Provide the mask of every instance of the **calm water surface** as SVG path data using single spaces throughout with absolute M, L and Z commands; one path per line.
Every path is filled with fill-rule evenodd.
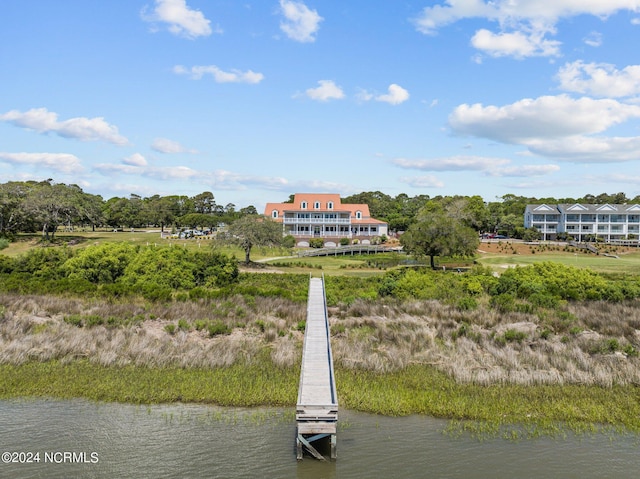
M 464 435 L 460 437 L 442 434 L 447 422 L 419 416 L 390 418 L 341 410 L 338 437 L 338 461 L 324 464 L 308 458 L 298 463 L 295 457 L 295 423 L 293 410 L 273 409 L 235 409 L 196 405 L 140 406 L 94 403 L 78 400 L 66 401 L 18 400 L 0 402 L 0 453 L 39 453 L 40 462 L 24 463 L 0 463 L 0 478 L 24 479 L 31 478 L 134 478 L 138 479 L 177 478 L 342 478 L 581 478 L 640 478 L 640 441 L 637 436 L 602 436 L 530 439 L 518 441 L 498 439 L 480 440 Z M 14 455 L 15 460 L 27 460 L 26 455 Z

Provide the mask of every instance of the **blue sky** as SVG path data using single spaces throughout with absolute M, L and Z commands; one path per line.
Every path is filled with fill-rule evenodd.
M 632 197 L 640 193 L 640 0 L 302 0 L 3 0 L 0 10 L 0 182 L 35 179 L 78 184 L 86 191 L 104 196 L 195 194 L 212 190 L 218 203 L 261 208 L 269 201 L 283 201 L 294 192 L 337 192 L 343 195 L 376 190 L 392 195 L 481 195 L 489 202 L 505 194 L 564 197 L 623 191 Z

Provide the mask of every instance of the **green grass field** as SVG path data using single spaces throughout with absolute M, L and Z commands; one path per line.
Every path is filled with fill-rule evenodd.
M 637 274 L 640 270 L 640 252 L 621 255 L 616 258 L 599 255 L 580 253 L 558 253 L 539 254 L 525 255 L 521 254 L 515 255 L 482 254 L 477 259 L 478 262 L 491 267 L 499 273 L 509 268 L 517 265 L 524 266 L 543 261 L 552 261 L 575 267 L 592 269 L 594 271 L 604 273 L 632 273 Z

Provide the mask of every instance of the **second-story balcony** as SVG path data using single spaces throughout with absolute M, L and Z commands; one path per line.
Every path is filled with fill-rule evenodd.
M 292 218 L 284 217 L 284 224 L 338 224 L 347 225 L 351 224 L 350 218 Z

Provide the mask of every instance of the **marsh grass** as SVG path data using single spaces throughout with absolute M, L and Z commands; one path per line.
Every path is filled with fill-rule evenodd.
M 640 342 L 640 301 L 568 303 L 564 328 L 559 329 L 554 311 L 520 312 L 497 312 L 482 298 L 474 310 L 465 310 L 433 300 L 361 300 L 337 304 L 329 309 L 340 405 L 344 407 L 392 415 L 418 413 L 459 420 L 465 429 L 467 420 L 488 421 L 489 429 L 514 422 L 550 430 L 563 420 L 576 430 L 590 423 L 620 425 L 639 432 Z M 183 401 L 208 402 L 226 405 L 293 405 L 298 381 L 306 305 L 294 300 L 247 295 L 227 298 L 155 303 L 141 300 L 127 302 L 47 296 L 0 294 L 0 397 L 32 396 L 83 397 L 141 403 Z M 173 324 L 173 335 L 164 329 Z

